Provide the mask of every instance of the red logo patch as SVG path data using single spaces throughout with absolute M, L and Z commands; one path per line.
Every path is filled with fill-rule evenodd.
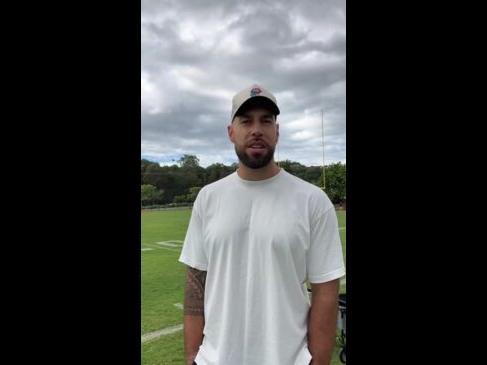
M 253 88 L 250 93 L 250 94 L 252 97 L 257 95 L 261 93 L 263 91 L 259 88 Z

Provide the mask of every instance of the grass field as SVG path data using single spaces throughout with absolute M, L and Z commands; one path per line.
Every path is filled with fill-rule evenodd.
M 183 312 L 181 308 L 184 294 L 185 266 L 177 261 L 179 256 L 191 213 L 190 209 L 176 209 L 163 211 L 143 211 L 141 220 L 142 230 L 141 245 L 142 251 L 142 335 L 163 329 L 167 327 L 179 325 L 183 323 Z M 149 340 L 142 343 L 142 365 L 184 365 L 183 332 L 181 330 Z M 346 211 L 337 211 L 340 230 L 344 257 L 346 253 L 346 238 L 345 234 L 346 218 Z M 333 358 L 332 365 L 339 365 L 337 346 Z M 345 292 L 345 286 L 341 285 L 341 292 Z

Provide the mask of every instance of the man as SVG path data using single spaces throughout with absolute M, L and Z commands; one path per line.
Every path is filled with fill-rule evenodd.
M 333 205 L 321 189 L 288 173 L 276 165 L 273 156 L 279 136 L 279 127 L 276 118 L 280 113 L 275 97 L 260 85 L 252 85 L 234 96 L 228 135 L 239 159 L 239 169 L 232 174 L 202 188 L 194 204 L 190 222 L 179 261 L 188 265 L 184 310 L 184 333 L 187 364 L 212 365 L 329 365 L 335 340 L 339 280 L 345 273 L 336 215 Z M 307 292 L 306 281 L 311 282 L 312 292 L 311 306 Z

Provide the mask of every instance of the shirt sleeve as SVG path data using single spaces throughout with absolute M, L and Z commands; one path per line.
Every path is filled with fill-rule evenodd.
M 179 261 L 189 266 L 202 271 L 207 271 L 208 262 L 207 261 L 207 257 L 204 249 L 203 230 L 203 223 L 200 212 L 201 197 L 201 192 L 199 193 L 194 203 L 189 224 L 183 245 L 182 251 L 180 256 Z
M 338 222 L 335 210 L 333 205 L 325 210 L 320 210 L 312 219 L 312 223 L 310 231 L 310 246 L 307 255 L 307 275 L 310 283 L 323 283 L 345 276 L 345 268 L 340 237 L 338 227 Z

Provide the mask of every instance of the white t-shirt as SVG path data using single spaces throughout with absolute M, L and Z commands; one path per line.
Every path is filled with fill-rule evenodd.
M 345 271 L 336 215 L 333 204 L 321 189 L 282 170 L 277 175 L 261 181 L 250 181 L 240 178 L 236 172 L 201 189 L 194 204 L 192 214 L 179 261 L 199 270 L 207 271 L 204 304 L 205 325 L 203 342 L 194 361 L 199 365 L 308 365 L 311 360 L 307 345 L 307 317 L 310 304 L 305 282 L 322 283 L 345 276 Z

